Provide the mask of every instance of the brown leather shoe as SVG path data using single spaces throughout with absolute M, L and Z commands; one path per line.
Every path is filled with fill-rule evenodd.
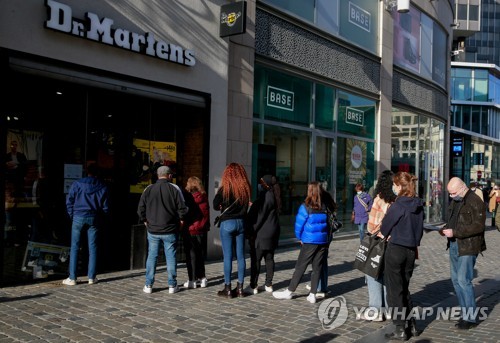
M 229 298 L 233 298 L 233 294 L 230 285 L 225 284 L 225 285 L 224 289 L 218 292 L 218 296 Z

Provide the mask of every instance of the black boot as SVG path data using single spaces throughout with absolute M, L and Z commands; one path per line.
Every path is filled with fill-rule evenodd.
M 237 281 L 237 286 L 235 290 L 234 291 L 235 296 L 240 297 L 244 297 L 247 295 L 244 292 L 243 288 L 243 284 L 241 284 L 238 282 Z
M 412 337 L 418 337 L 421 333 L 422 331 L 417 329 L 416 320 L 415 318 L 411 318 L 408 322 L 408 330 L 411 334 Z
M 408 338 L 406 334 L 405 328 L 401 326 L 396 326 L 396 329 L 391 333 L 386 333 L 385 336 L 387 339 L 394 340 L 406 341 Z
M 218 292 L 218 296 L 229 298 L 233 298 L 233 293 L 232 293 L 230 284 L 225 284 L 224 289 Z

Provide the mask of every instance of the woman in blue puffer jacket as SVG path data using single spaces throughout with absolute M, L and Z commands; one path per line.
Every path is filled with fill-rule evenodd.
M 279 291 L 273 292 L 273 296 L 278 299 L 291 299 L 293 294 L 301 280 L 301 279 L 309 264 L 312 264 L 311 289 L 307 299 L 311 303 L 316 303 L 316 292 L 321 271 L 324 263 L 323 258 L 327 251 L 329 244 L 329 231 L 327 221 L 326 207 L 321 201 L 321 197 L 322 191 L 320 183 L 315 181 L 308 184 L 308 189 L 307 196 L 303 204 L 299 208 L 295 222 L 295 234 L 301 245 L 301 249 L 296 264 L 294 273 L 287 289 L 283 291 Z

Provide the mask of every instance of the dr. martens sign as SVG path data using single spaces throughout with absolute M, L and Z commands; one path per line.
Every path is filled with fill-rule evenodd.
M 48 10 L 48 19 L 45 23 L 45 28 L 54 30 L 80 37 L 151 56 L 171 62 L 187 66 L 194 66 L 196 62 L 193 50 L 186 50 L 179 46 L 161 40 L 157 40 L 151 32 L 140 33 L 132 32 L 122 28 L 117 28 L 113 26 L 114 20 L 105 17 L 101 18 L 96 14 L 87 11 L 84 19 L 77 19 L 72 17 L 72 10 L 70 6 L 51 0 L 45 0 L 45 4 Z

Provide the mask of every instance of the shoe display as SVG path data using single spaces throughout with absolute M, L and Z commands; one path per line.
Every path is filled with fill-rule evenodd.
M 272 293 L 274 298 L 280 299 L 284 299 L 288 300 L 292 299 L 292 292 L 287 289 L 283 291 L 275 291 Z
M 200 287 L 202 288 L 206 288 L 208 284 L 208 282 L 207 278 L 202 278 L 200 282 Z
M 461 330 L 468 330 L 477 326 L 477 323 L 473 322 L 470 322 L 468 321 L 463 320 L 459 322 L 454 326 L 458 329 Z
M 313 304 L 316 303 L 316 295 L 312 293 L 311 293 L 308 295 L 306 300 L 309 302 Z
M 266 284 L 265 289 L 265 291 L 268 292 L 273 292 L 273 288 L 271 284 L 271 286 L 267 286 Z
M 70 286 L 73 286 L 77 284 L 77 281 L 75 280 L 73 280 L 69 278 L 62 280 L 62 284 Z
M 169 294 L 173 294 L 178 292 L 179 291 L 179 287 L 177 286 L 169 286 Z
M 96 278 L 92 279 L 88 279 L 88 284 L 91 285 L 98 283 L 98 279 Z
M 152 292 L 152 286 L 150 285 L 145 285 L 143 289 L 143 292 L 149 294 L 153 293 Z
M 186 281 L 183 285 L 183 287 L 190 289 L 195 289 L 196 287 L 197 286 L 195 281 Z

